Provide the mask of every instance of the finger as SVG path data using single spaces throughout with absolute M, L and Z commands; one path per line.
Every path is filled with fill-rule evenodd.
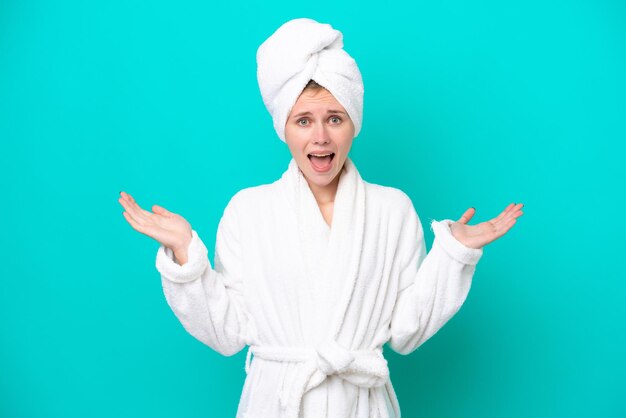
M 124 197 L 120 197 L 119 199 L 118 197 L 118 202 L 123 206 L 125 210 L 130 211 L 130 205 L 129 201 L 125 198 Z
M 156 204 L 152 206 L 152 208 L 153 212 L 166 217 L 169 217 L 173 215 L 174 214 L 161 206 Z
M 506 222 L 506 217 L 507 215 L 514 206 L 513 202 L 512 204 L 508 205 L 506 209 L 500 213 L 497 217 L 494 218 L 489 221 L 488 222 L 497 228 L 501 227 L 502 224 Z
M 129 204 L 134 202 L 134 199 L 127 193 L 123 191 L 120 191 L 120 195 L 125 201 L 129 203 Z
M 129 194 L 125 192 L 123 192 L 124 196 L 131 202 L 134 202 L 134 198 Z
M 513 209 L 515 207 L 515 203 L 510 203 L 499 215 L 491 220 L 491 222 L 498 222 L 504 218 L 509 211 Z
M 492 237 L 491 242 L 492 242 L 501 237 L 514 225 L 516 219 L 510 218 L 506 220 L 501 219 L 493 224 L 494 228 L 492 232 Z
M 128 221 L 129 221 L 129 223 L 132 221 L 131 225 L 137 225 L 144 222 L 139 218 L 138 218 L 135 212 L 134 208 L 131 207 L 130 204 L 127 199 L 120 198 L 119 200 L 122 205 L 126 211 L 124 212 L 123 213 Z
M 494 218 L 491 222 L 497 225 L 501 223 L 507 223 L 510 219 L 518 216 L 520 209 L 524 205 L 521 203 L 513 203 L 507 206 L 507 207 L 498 217 Z
M 522 210 L 521 212 L 521 207 L 523 207 L 523 204 L 519 203 L 514 206 L 503 218 L 505 222 L 511 219 L 517 218 L 523 214 Z
M 515 224 L 516 223 L 516 219 L 512 218 L 514 219 L 510 219 L 507 223 L 503 225 L 502 230 L 502 235 L 503 235 L 509 231 Z
M 134 205 L 139 212 L 140 214 L 144 215 L 144 218 L 149 218 L 152 214 L 151 212 L 140 207 L 136 202 L 132 196 L 126 193 L 122 192 L 126 195 L 131 204 Z M 170 216 L 174 214 L 168 211 L 164 208 L 158 205 L 154 205 L 153 208 L 153 212 L 157 213 L 154 211 L 154 207 L 160 208 L 163 212 L 161 214 L 163 215 L 168 214 L 166 215 Z
M 458 221 L 460 223 L 467 224 L 471 218 L 472 218 L 475 213 L 475 208 L 472 207 L 472 208 L 467 209 Z
M 129 211 L 137 222 L 150 222 L 150 218 L 151 214 L 150 212 L 143 209 L 139 206 L 131 195 L 126 193 L 129 203 Z
M 123 212 L 123 214 L 126 219 L 133 228 L 139 232 L 146 234 L 146 231 L 144 227 L 140 224 L 135 221 L 131 215 L 127 212 Z
M 148 216 L 145 211 L 138 207 L 137 203 L 131 203 L 127 198 L 120 201 L 123 205 L 134 222 L 135 224 L 140 225 L 145 228 L 153 223 L 149 216 L 153 216 L 151 214 Z
M 133 217 L 136 222 L 140 223 L 144 223 L 148 221 L 146 216 L 142 211 L 142 210 L 136 203 L 132 202 L 130 202 L 128 206 L 129 206 L 129 212 Z

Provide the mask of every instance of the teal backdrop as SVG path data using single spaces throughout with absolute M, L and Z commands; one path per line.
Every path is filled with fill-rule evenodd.
M 507 235 L 485 247 L 467 301 L 455 317 L 416 351 L 405 357 L 384 348 L 404 417 L 626 417 L 626 368 L 624 246 L 626 106 L 626 4 L 620 0 L 490 1 L 295 2 L 32 1 L 0 1 L 0 168 L 1 172 L 0 417 L 234 417 L 245 376 L 245 349 L 231 357 L 221 356 L 186 333 L 166 303 L 155 263 L 158 242 L 135 231 L 124 219 L 117 193 L 127 190 L 146 210 L 156 203 L 184 216 L 205 241 L 213 264 L 215 233 L 226 203 L 241 188 L 275 181 L 286 168 L 291 154 L 274 132 L 270 115 L 264 108 L 256 80 L 256 49 L 279 25 L 294 17 L 310 17 L 343 31 L 346 50 L 358 61 L 365 85 L 363 129 L 349 153 L 365 181 L 400 188 L 411 197 L 424 226 L 432 219 L 457 219 L 472 205 L 477 211 L 470 225 L 494 218 L 511 202 L 522 202 L 524 214 Z M 433 231 L 425 228 L 427 247 L 433 243 Z

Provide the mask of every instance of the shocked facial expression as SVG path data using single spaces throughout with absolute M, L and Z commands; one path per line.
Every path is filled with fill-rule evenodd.
M 354 125 L 344 108 L 327 89 L 312 90 L 306 88 L 301 94 L 292 109 L 285 125 L 285 139 L 293 157 L 309 183 L 322 187 L 329 185 L 341 171 L 352 144 L 355 130 Z

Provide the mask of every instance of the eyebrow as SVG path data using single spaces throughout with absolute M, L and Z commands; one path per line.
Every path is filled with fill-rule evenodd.
M 304 112 L 301 112 L 293 116 L 293 118 L 295 118 L 306 115 L 312 115 L 312 113 L 308 111 Z M 347 115 L 346 112 L 339 110 L 329 109 L 327 113 L 335 113 Z

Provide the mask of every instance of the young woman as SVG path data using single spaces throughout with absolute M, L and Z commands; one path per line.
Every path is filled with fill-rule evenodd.
M 436 239 L 427 255 L 422 225 L 410 199 L 402 190 L 365 182 L 348 156 L 353 140 L 360 132 L 363 101 L 363 84 L 356 62 L 343 50 L 342 33 L 310 19 L 294 19 L 284 24 L 260 46 L 257 55 L 259 87 L 279 137 L 288 145 L 292 158 L 282 177 L 274 182 L 240 190 L 229 201 L 218 226 L 214 268 L 209 264 L 207 248 L 186 219 L 155 204 L 152 213 L 141 208 L 128 193 L 120 193 L 125 218 L 134 229 L 159 241 L 156 266 L 161 275 L 166 301 L 189 333 L 221 354 L 233 355 L 248 345 L 247 374 L 236 417 L 250 418 L 299 417 L 400 417 L 400 410 L 381 348 L 386 342 L 397 353 L 409 354 L 434 334 L 456 313 L 466 299 L 475 269 L 485 245 L 504 235 L 522 214 L 522 204 L 511 204 L 493 220 L 469 226 L 475 211 L 470 207 L 457 222 L 447 219 L 430 223 Z

